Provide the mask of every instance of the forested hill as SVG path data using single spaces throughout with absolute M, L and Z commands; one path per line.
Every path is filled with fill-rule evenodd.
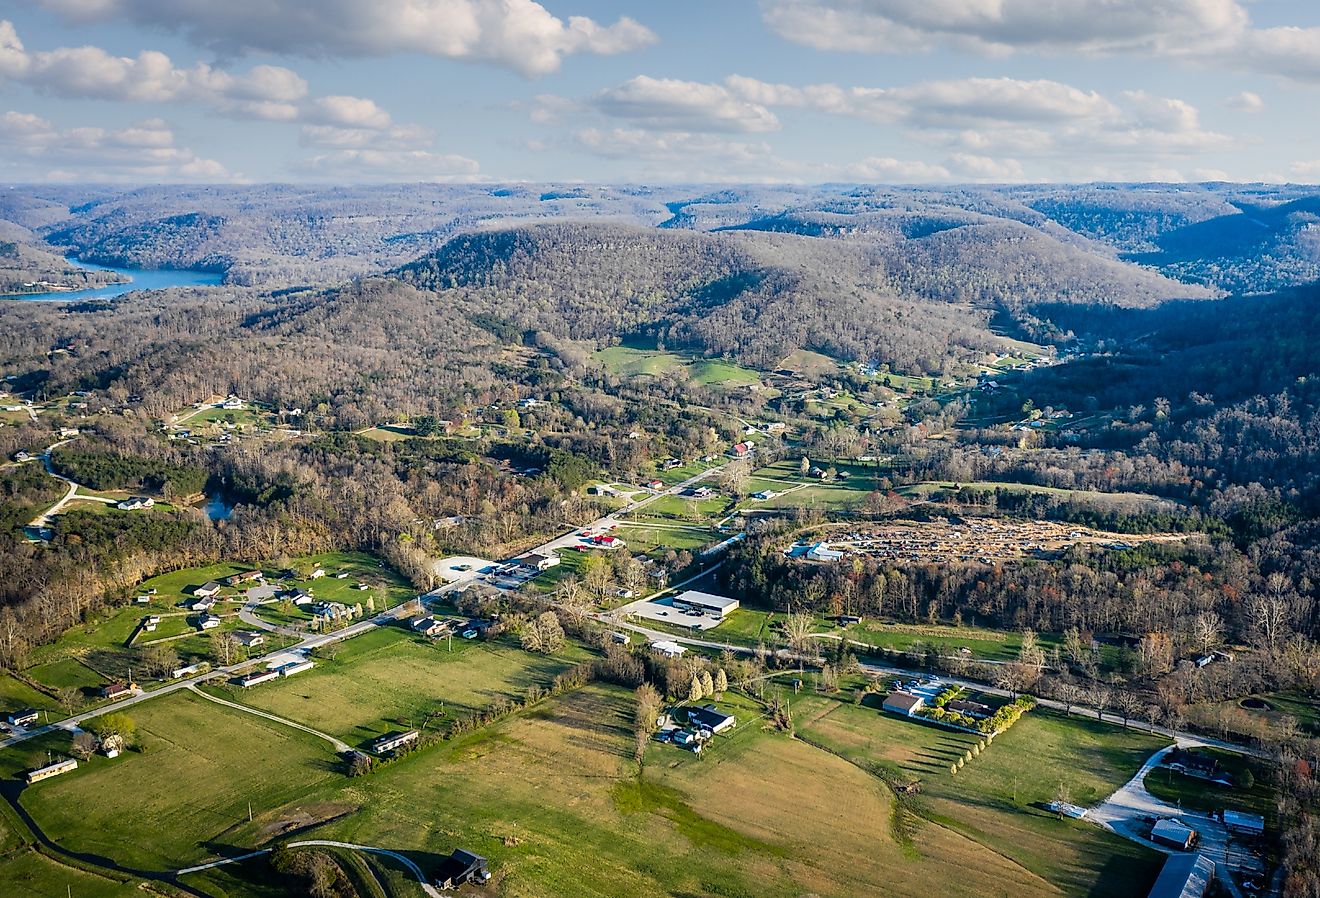
M 793 229 L 730 229 L 706 233 L 595 223 L 548 224 L 461 236 L 397 272 L 398 277 L 421 288 L 445 292 L 471 314 L 506 323 L 512 330 L 540 330 L 575 339 L 603 341 L 639 334 L 702 353 L 728 356 L 765 368 L 799 347 L 846 359 L 887 361 L 901 370 L 939 371 L 946 362 L 992 349 L 999 343 L 986 326 L 991 312 L 1049 302 L 1148 306 L 1167 299 L 1210 295 L 1146 270 L 1064 244 L 1024 224 L 981 217 L 974 223 L 921 229 L 911 216 L 891 229 L 808 237 Z
M 355 276 L 383 273 L 439 249 L 456 236 L 544 223 L 593 221 L 676 233 L 775 232 L 875 247 L 885 255 L 889 286 L 934 298 L 1013 304 L 1055 299 L 1142 304 L 1172 292 L 1154 273 L 1227 292 L 1267 290 L 1320 278 L 1316 188 L 1289 185 L 1161 184 L 906 187 L 885 185 L 665 186 L 416 184 L 325 188 L 282 185 L 114 187 L 27 185 L 0 192 L 0 221 L 18 225 L 56 249 L 89 260 L 145 267 L 205 267 L 225 270 L 227 283 L 262 288 L 336 284 Z M 1041 281 L 1045 264 L 1058 267 L 1063 279 Z M 948 276 L 965 265 L 972 275 L 964 281 Z M 1013 277 L 1008 262 L 1031 277 Z

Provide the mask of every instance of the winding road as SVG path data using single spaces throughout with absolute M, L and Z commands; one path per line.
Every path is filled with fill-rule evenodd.
M 426 893 L 433 898 L 441 898 L 441 891 L 430 883 L 420 867 L 411 859 L 396 851 L 377 847 L 330 840 L 304 840 L 286 843 L 288 848 L 317 847 L 329 847 L 366 852 L 388 857 L 400 863 L 411 872 Z M 271 849 L 263 849 L 230 858 L 226 858 L 179 870 L 174 875 L 182 876 L 244 861 L 270 853 Z

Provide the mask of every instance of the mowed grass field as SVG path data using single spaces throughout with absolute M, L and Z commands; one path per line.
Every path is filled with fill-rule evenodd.
M 716 359 L 689 358 L 666 352 L 622 346 L 614 346 L 597 352 L 595 358 L 611 373 L 627 377 L 642 376 L 656 376 L 680 369 L 685 369 L 692 380 L 703 385 L 722 385 L 735 386 L 759 382 L 760 376 L 757 372 L 727 361 Z
M 398 627 L 378 629 L 350 640 L 336 650 L 332 660 L 320 657 L 312 670 L 247 689 L 231 685 L 206 688 L 231 700 L 293 720 L 357 745 L 393 729 L 420 728 L 424 713 L 444 709 L 445 714 L 430 724 L 437 729 L 503 699 L 520 697 L 530 685 L 548 686 L 556 675 L 586 657 L 586 651 L 571 643 L 557 656 L 531 654 L 506 643 L 452 639 L 432 642 Z
M 252 843 L 234 839 L 232 829 L 247 822 L 249 801 L 257 814 L 285 805 L 316 785 L 343 778 L 332 750 L 323 740 L 254 715 L 220 706 L 188 693 L 176 693 L 134 706 L 129 713 L 136 723 L 143 751 L 130 751 L 111 761 L 98 755 L 75 771 L 24 789 L 20 801 L 49 837 L 69 850 L 93 853 L 139 869 L 170 870 L 202 861 L 231 848 L 250 848 Z M 6 751 L 5 765 L 26 766 L 28 752 Z
M 641 776 L 632 758 L 632 695 L 616 687 L 592 686 L 561 697 L 462 740 L 413 755 L 334 791 L 358 811 L 317 829 L 317 836 L 406 849 L 426 867 L 458 845 L 490 857 L 494 879 L 488 891 L 509 898 L 573 895 L 583 898 L 717 895 L 792 898 L 806 894 L 844 897 L 873 892 L 916 898 L 950 893 L 948 877 L 956 870 L 959 893 L 1020 898 L 1059 894 L 1044 881 L 1023 882 L 1011 863 L 950 830 L 932 826 L 923 846 L 900 845 L 890 834 L 892 798 L 880 782 L 849 763 L 782 734 L 763 732 L 753 704 L 740 698 L 729 703 L 743 723 L 700 758 L 669 746 L 651 744 Z
M 118 881 L 64 864 L 30 847 L 0 858 L 0 887 L 7 898 L 66 898 L 69 894 L 81 898 L 126 898 L 165 894 L 143 888 L 140 880 Z
M 1069 894 L 1097 898 L 1123 898 L 1147 893 L 1164 858 L 1084 821 L 1061 820 L 1040 806 L 1064 790 L 1072 802 L 1086 807 L 1097 803 L 1132 776 L 1149 755 L 1168 742 L 1140 732 L 1037 710 L 1029 713 L 953 777 L 948 768 L 975 740 L 973 736 L 883 714 L 873 707 L 813 696 L 798 699 L 793 709 L 801 733 L 868 769 L 902 781 L 919 781 L 922 789 L 914 804 L 922 819 L 912 839 L 920 844 L 933 822 L 952 829 L 1016 864 L 1021 879 L 1039 878 Z

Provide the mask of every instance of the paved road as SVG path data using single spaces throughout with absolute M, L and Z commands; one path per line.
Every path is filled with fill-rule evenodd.
M 44 468 L 48 475 L 67 484 L 68 488 L 65 494 L 53 505 L 39 515 L 31 522 L 30 526 L 43 529 L 48 528 L 52 517 L 59 513 L 67 503 L 74 498 L 80 485 L 68 478 L 54 471 L 50 457 L 53 450 L 78 438 L 74 437 L 51 444 L 39 455 Z
M 1169 746 L 1153 754 L 1131 779 L 1100 804 L 1090 810 L 1087 819 L 1123 837 L 1149 848 L 1168 854 L 1181 853 L 1153 842 L 1141 834 L 1150 827 L 1145 818 L 1177 818 L 1200 834 L 1199 851 L 1215 864 L 1217 880 L 1236 898 L 1244 898 L 1229 872 L 1230 844 L 1229 833 L 1223 823 L 1203 813 L 1184 809 L 1157 798 L 1146 789 L 1144 782 L 1147 775 L 1162 763 L 1165 757 L 1176 746 Z M 1194 748 L 1204 746 L 1205 742 L 1195 738 L 1178 738 L 1175 745 L 1180 748 Z
M 389 857 L 404 865 L 415 877 L 425 892 L 434 898 L 441 898 L 441 891 L 431 884 L 419 866 L 409 858 L 402 854 L 393 850 L 344 842 L 325 840 L 304 840 L 287 843 L 287 847 L 293 848 L 308 847 L 330 847 L 367 852 Z M 222 859 L 176 871 L 176 876 L 181 876 L 243 861 L 270 853 L 271 849 L 264 849 L 231 858 Z
M 683 645 L 749 655 L 755 653 L 752 648 L 707 638 L 677 635 L 652 629 L 640 624 L 623 621 L 613 616 L 617 612 L 596 614 L 598 620 L 643 635 L 652 641 L 668 640 Z M 1239 754 L 1263 757 L 1268 756 L 1259 750 L 1186 732 L 1153 725 L 1133 718 L 1129 722 L 1133 728 L 1167 737 L 1172 741 L 1183 741 L 1212 747 Z M 1038 705 L 1061 712 L 1089 716 L 1117 726 L 1120 721 L 1113 715 L 1104 718 L 1099 711 L 1078 703 L 1067 704 L 1051 699 L 1037 698 Z M 982 683 L 942 674 L 938 677 L 945 683 L 1002 697 L 1011 697 L 1012 692 Z M 907 679 L 926 672 L 866 662 L 859 662 L 861 667 L 870 673 Z M 779 657 L 811 664 L 818 664 L 825 659 L 818 656 L 799 656 L 782 649 L 775 652 Z
M 195 683 L 188 687 L 191 691 L 205 700 L 260 717 L 313 735 L 329 743 L 341 754 L 352 750 L 348 744 L 332 736 L 301 724 L 248 706 L 222 699 L 204 692 L 196 687 Z

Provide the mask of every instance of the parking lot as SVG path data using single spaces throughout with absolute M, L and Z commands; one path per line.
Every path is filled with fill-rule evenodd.
M 671 603 L 673 599 L 665 598 L 654 601 L 640 600 L 620 608 L 623 614 L 696 630 L 709 630 L 719 625 L 722 620 L 714 616 L 692 614 L 676 609 Z

